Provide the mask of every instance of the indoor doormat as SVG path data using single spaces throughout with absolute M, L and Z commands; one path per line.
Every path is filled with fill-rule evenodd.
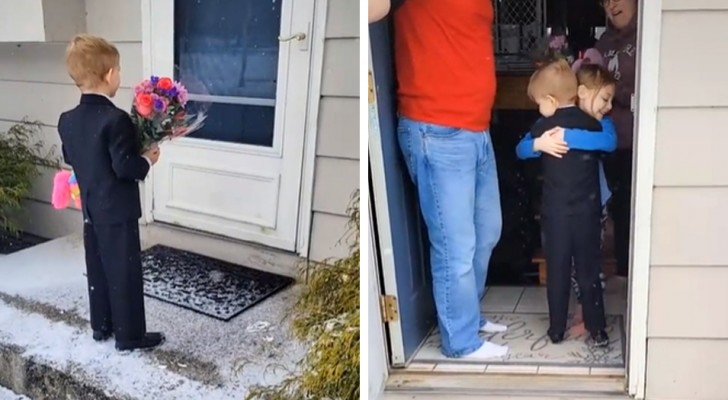
M 6 255 L 29 248 L 48 241 L 48 239 L 27 233 L 22 232 L 14 233 L 6 231 L 0 231 L 0 254 Z
M 172 304 L 224 321 L 228 321 L 268 297 L 285 288 L 293 282 L 292 278 L 256 270 L 197 254 L 164 246 L 156 245 L 142 252 L 142 260 L 145 295 Z
M 492 322 L 508 325 L 508 332 L 493 334 L 480 334 L 483 338 L 497 344 L 509 346 L 509 352 L 506 356 L 489 360 L 477 361 L 444 357 L 440 351 L 440 333 L 436 329 L 428 338 L 414 358 L 414 362 L 460 364 L 488 364 L 570 366 L 616 368 L 624 367 L 623 349 L 625 341 L 624 321 L 621 315 L 607 315 L 607 330 L 610 340 L 609 347 L 602 349 L 596 349 L 586 343 L 587 334 L 577 337 L 566 337 L 564 341 L 558 344 L 552 344 L 546 334 L 549 323 L 548 313 L 487 313 L 487 318 Z

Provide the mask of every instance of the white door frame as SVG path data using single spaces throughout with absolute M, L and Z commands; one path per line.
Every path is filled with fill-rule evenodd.
M 375 78 L 373 72 L 371 45 L 367 39 L 368 53 L 368 70 L 372 78 L 369 82 L 368 121 L 369 136 L 368 140 L 369 156 L 369 167 L 372 177 L 372 186 L 370 190 L 376 214 L 380 268 L 385 293 L 399 298 L 396 279 L 389 211 L 387 200 L 387 195 L 381 137 L 377 106 Z M 381 327 L 388 332 L 390 356 L 390 363 L 396 365 L 403 365 L 405 361 L 402 328 L 400 319 L 396 319 Z
M 314 14 L 310 42 L 311 62 L 303 148 L 303 156 L 301 168 L 301 179 L 297 230 L 296 253 L 302 257 L 308 257 L 313 213 L 314 170 L 316 154 L 316 142 L 321 93 L 324 53 L 325 31 L 327 16 L 328 0 L 314 0 Z M 147 77 L 155 73 L 153 66 L 159 62 L 173 64 L 174 60 L 158 60 L 165 55 L 153 52 L 153 40 L 165 40 L 173 42 L 173 27 L 174 21 L 162 19 L 153 21 L 157 26 L 162 25 L 162 31 L 168 32 L 168 36 L 162 37 L 152 30 L 152 0 L 141 0 L 142 34 L 142 52 L 143 76 Z M 143 213 L 141 223 L 146 224 L 154 223 L 153 208 L 154 169 L 152 169 L 147 178 L 141 185 Z
M 642 400 L 645 395 L 649 282 L 650 270 L 651 238 L 657 117 L 660 47 L 662 16 L 662 0 L 640 2 L 639 49 L 637 58 L 636 135 L 633 186 L 633 219 L 630 248 L 632 249 L 629 298 L 627 358 L 626 364 L 628 373 L 627 389 L 630 395 Z M 397 296 L 397 291 L 389 215 L 386 200 L 386 192 L 379 125 L 375 96 L 374 101 L 369 103 L 369 141 L 370 168 L 372 175 L 372 191 L 376 208 L 382 276 L 386 293 Z M 395 321 L 387 325 L 389 333 L 389 347 L 393 361 L 404 361 L 401 325 Z M 369 47 L 369 71 L 372 72 L 371 51 Z M 376 93 L 376 86 L 369 89 Z
M 639 14 L 641 18 L 638 30 L 638 53 L 637 57 L 635 134 L 633 184 L 633 220 L 630 247 L 632 251 L 630 278 L 627 356 L 628 390 L 629 394 L 639 399 L 645 398 L 647 347 L 647 333 L 649 298 L 649 282 L 651 262 L 651 246 L 655 156 L 658 98 L 660 49 L 662 18 L 662 0 L 639 2 Z

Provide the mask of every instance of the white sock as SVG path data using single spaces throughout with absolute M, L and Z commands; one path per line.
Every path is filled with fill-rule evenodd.
M 480 326 L 480 331 L 486 333 L 497 333 L 504 332 L 508 329 L 506 325 L 494 323 L 490 321 L 486 321 L 485 326 L 484 324 L 481 328 Z
M 481 347 L 472 353 L 466 355 L 461 358 L 471 360 L 484 360 L 493 358 L 497 358 L 505 356 L 508 352 L 508 347 L 499 345 L 486 341 L 485 341 Z

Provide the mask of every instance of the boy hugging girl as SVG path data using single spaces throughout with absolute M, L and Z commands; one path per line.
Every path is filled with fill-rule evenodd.
M 606 329 L 601 268 L 601 250 L 603 219 L 603 208 L 610 195 L 606 185 L 599 152 L 616 149 L 616 135 L 612 121 L 604 116 L 611 110 L 611 102 L 614 95 L 615 80 L 607 70 L 598 65 L 584 65 L 575 73 L 565 60 L 558 60 L 541 67 L 532 75 L 528 88 L 528 95 L 536 103 L 543 118 L 536 122 L 517 147 L 517 155 L 523 159 L 541 156 L 543 180 L 542 206 L 541 217 L 543 237 L 542 243 L 548 268 L 547 289 L 550 326 L 547 333 L 553 343 L 560 343 L 564 338 L 567 326 L 570 289 L 573 284 L 583 315 L 584 324 L 595 347 L 606 347 L 610 343 Z
M 93 332 L 93 339 L 100 342 L 115 336 L 116 350 L 152 349 L 165 341 L 163 333 L 146 331 L 139 230 L 138 223 L 141 213 L 138 181 L 144 180 L 152 166 L 159 159 L 159 149 L 155 147 L 142 155 L 135 128 L 128 113 L 116 107 L 110 99 L 116 94 L 120 84 L 120 56 L 116 47 L 102 38 L 83 34 L 75 37 L 68 46 L 66 54 L 66 65 L 70 76 L 82 93 L 79 105 L 61 115 L 58 122 L 64 161 L 73 167 L 80 190 L 82 212 L 84 220 L 83 230 L 90 308 L 90 322 Z

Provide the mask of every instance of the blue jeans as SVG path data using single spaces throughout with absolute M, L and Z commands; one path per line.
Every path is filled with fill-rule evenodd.
M 502 221 L 495 158 L 489 131 L 476 132 L 415 121 L 400 116 L 398 131 L 398 140 L 410 175 L 417 189 L 420 206 L 428 231 L 431 248 L 431 264 L 434 296 L 442 342 L 442 353 L 449 357 L 461 357 L 478 349 L 483 343 L 478 330 L 486 321 L 480 317 L 480 301 L 484 295 L 488 265 L 492 251 L 500 238 Z

